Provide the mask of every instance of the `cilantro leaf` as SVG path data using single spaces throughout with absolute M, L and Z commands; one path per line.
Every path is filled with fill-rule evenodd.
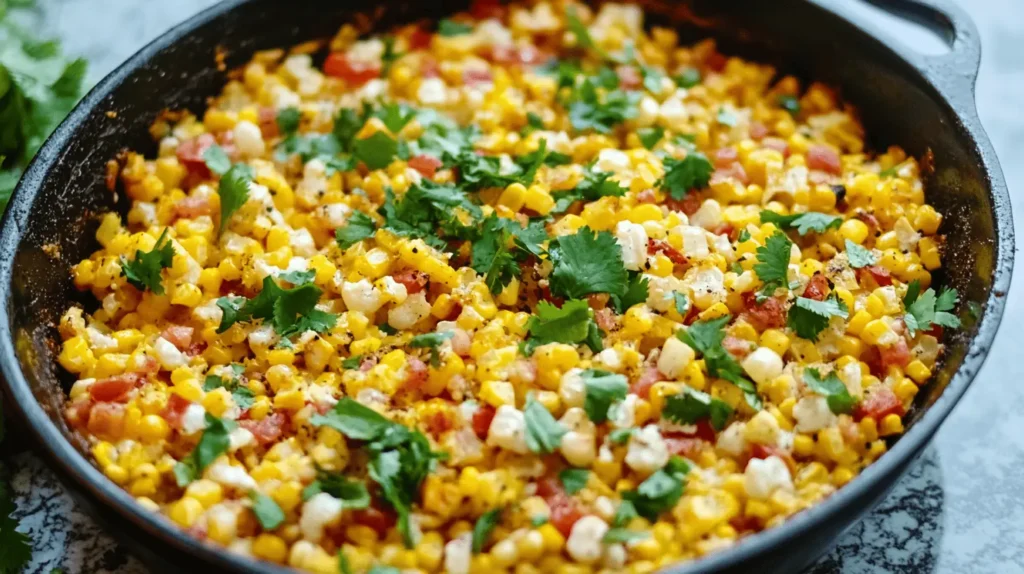
M 204 161 L 207 167 L 211 172 L 221 176 L 227 172 L 231 168 L 232 162 L 223 149 L 219 145 L 213 144 L 204 151 L 203 156 Z
M 396 134 L 400 131 L 413 119 L 417 116 L 417 111 L 408 105 L 391 103 L 383 105 L 374 112 L 373 116 L 379 118 L 392 133 Z
M 349 509 L 365 509 L 370 505 L 371 499 L 365 483 L 347 478 L 344 474 L 327 471 L 316 465 L 316 479 L 302 490 L 302 497 L 304 501 L 321 492 L 325 492 L 342 501 L 344 508 Z
M 576 468 L 568 468 L 560 471 L 559 478 L 566 493 L 570 495 L 576 494 L 586 486 L 589 480 L 590 475 L 590 471 L 586 469 Z
M 376 230 L 374 221 L 366 214 L 360 211 L 354 211 L 344 225 L 336 229 L 335 234 L 335 238 L 337 243 L 341 249 L 346 249 L 358 242 L 373 236 Z
M 611 295 L 611 302 L 618 313 L 622 314 L 635 305 L 646 302 L 649 292 L 649 279 L 641 273 L 637 272 L 629 272 L 626 288 L 622 295 L 616 294 Z
M 644 147 L 649 150 L 653 149 L 664 137 L 664 128 L 658 126 L 654 127 L 649 127 L 639 128 L 637 131 L 637 135 Z
M 661 92 L 662 88 L 661 84 L 664 76 L 661 71 L 656 68 L 648 66 L 640 66 L 643 86 L 648 91 L 656 94 Z
M 448 19 L 442 19 L 438 24 L 438 34 L 445 37 L 450 37 L 468 34 L 473 31 L 473 26 L 470 24 L 458 22 Z
M 598 424 L 605 422 L 608 418 L 608 410 L 614 402 L 624 400 L 628 392 L 628 382 L 625 376 L 618 374 L 614 374 L 601 370 L 589 369 L 580 373 L 586 389 L 584 409 L 591 421 Z
M 619 527 L 613 527 L 608 530 L 602 539 L 602 542 L 608 544 L 619 543 L 623 543 L 627 544 L 633 542 L 644 540 L 650 537 L 650 533 L 645 531 L 634 531 Z
M 382 169 L 390 165 L 398 153 L 398 141 L 381 130 L 366 138 L 354 139 L 352 145 L 352 153 L 354 158 L 363 162 L 370 170 Z
M 368 574 L 401 574 L 401 570 L 395 567 L 383 565 L 376 564 L 371 567 L 367 573 Z
M 672 292 L 676 311 L 684 318 L 687 316 L 690 308 L 690 301 L 688 296 L 684 293 L 677 291 Z
M 640 484 L 636 490 L 622 492 L 623 501 L 628 501 L 634 506 L 637 513 L 652 522 L 656 521 L 661 513 L 672 509 L 682 497 L 684 485 L 690 466 L 685 460 L 677 456 L 673 456 L 665 467 L 655 472 Z
M 342 362 L 342 367 L 345 369 L 354 369 L 359 368 L 363 357 L 362 355 L 355 355 L 345 359 Z
M 831 317 L 836 316 L 844 318 L 848 317 L 848 310 L 845 303 L 833 292 L 823 302 L 803 297 L 797 297 L 794 303 L 789 309 L 787 321 L 787 326 L 795 332 L 799 337 L 810 340 L 816 340 L 821 332 L 828 327 Z
M 336 324 L 337 316 L 314 308 L 323 292 L 312 283 L 305 283 L 289 289 L 282 289 L 274 280 L 272 276 L 264 278 L 261 292 L 251 300 L 240 297 L 223 297 L 217 300 L 217 305 L 225 312 L 217 332 L 223 332 L 236 322 L 257 319 L 269 320 L 275 331 L 282 337 L 286 337 L 309 330 L 319 333 L 330 330 Z
M 684 385 L 681 393 L 668 397 L 664 406 L 663 417 L 681 424 L 693 424 L 703 419 L 710 419 L 713 428 L 722 431 L 733 411 L 732 407 L 727 403 L 708 394 Z
M 233 421 L 226 419 L 222 420 L 207 413 L 205 417 L 206 426 L 198 443 L 192 452 L 175 465 L 173 472 L 178 486 L 183 488 L 200 476 L 207 467 L 222 454 L 226 452 L 230 444 L 229 433 L 238 425 Z
M 250 389 L 241 385 L 237 378 L 241 373 L 242 365 L 233 365 L 232 368 L 239 367 L 236 370 L 236 377 L 229 380 L 223 378 L 215 375 L 207 375 L 204 380 L 203 391 L 208 392 L 220 388 L 225 388 L 231 393 L 233 401 L 240 409 L 245 410 L 251 407 L 255 401 L 255 397 Z
M 584 225 L 576 234 L 562 236 L 552 241 L 549 250 L 549 255 L 554 267 L 550 277 L 550 289 L 555 295 L 570 299 L 578 299 L 593 293 L 625 294 L 628 278 L 622 259 L 621 248 L 613 236 L 604 230 L 596 233 Z
M 738 387 L 744 394 L 745 399 L 748 405 L 755 410 L 760 410 L 761 402 L 754 384 L 743 375 L 743 369 L 733 356 L 724 348 L 723 343 L 725 337 L 724 326 L 730 321 L 731 317 L 727 315 L 716 319 L 705 321 L 696 321 L 686 329 L 678 332 L 676 337 L 703 355 L 708 374 L 728 381 Z
M 703 188 L 708 185 L 713 168 L 712 164 L 702 153 L 694 151 L 688 154 L 682 159 L 677 159 L 670 157 L 665 158 L 664 163 L 665 173 L 659 185 L 667 191 L 673 199 L 682 200 L 691 190 Z
M 467 221 L 472 225 L 482 214 L 480 207 L 471 202 L 465 191 L 454 186 L 440 184 L 424 179 L 418 184 L 412 186 L 398 201 L 391 190 L 387 188 L 385 201 L 379 212 L 385 219 L 384 228 L 400 236 L 421 238 L 435 248 L 445 248 L 447 243 L 437 236 L 438 228 L 447 233 L 460 231 L 464 227 L 463 222 Z
M 693 87 L 700 83 L 702 78 L 701 72 L 695 68 L 686 68 L 681 73 L 674 77 L 675 83 L 680 87 L 688 89 Z
M 479 273 L 485 276 L 485 283 L 490 291 L 495 295 L 499 294 L 513 279 L 521 275 L 518 259 L 513 248 L 513 237 L 508 228 L 497 215 L 492 214 L 482 222 L 480 238 L 473 243 L 471 251 L 471 267 Z
M 914 280 L 908 287 L 904 302 L 906 313 L 904 317 L 904 322 L 910 335 L 914 336 L 916 332 L 929 330 L 934 325 L 954 329 L 961 327 L 960 319 L 951 312 L 958 302 L 958 293 L 956 289 L 944 289 L 937 297 L 935 290 L 930 288 L 921 293 L 919 281 Z
M 627 500 L 620 501 L 620 503 L 614 515 L 611 525 L 614 527 L 621 527 L 626 526 L 629 522 L 638 517 L 638 514 L 633 503 Z
M 285 519 L 285 514 L 279 505 L 271 497 L 254 490 L 250 492 L 250 499 L 253 501 L 252 510 L 260 524 L 265 531 L 270 531 L 275 529 L 283 523 Z
M 546 454 L 554 452 L 560 445 L 563 437 L 568 431 L 557 422 L 548 410 L 531 395 L 527 399 L 524 409 L 524 415 L 526 426 L 526 442 L 529 450 L 535 453 L 542 453 Z
M 803 382 L 814 392 L 827 398 L 828 405 L 831 411 L 836 414 L 851 413 L 856 400 L 849 393 L 847 388 L 833 370 L 823 380 L 818 370 L 813 368 L 805 368 L 803 374 Z
M 780 94 L 776 100 L 779 106 L 780 107 L 788 112 L 795 117 L 800 113 L 801 108 L 799 100 L 796 96 L 783 94 Z
M 222 175 L 219 182 L 218 192 L 221 204 L 220 225 L 221 230 L 225 229 L 232 215 L 249 199 L 249 187 L 252 182 L 253 176 L 252 168 L 244 164 L 235 164 Z
M 31 539 L 25 534 L 16 530 L 19 525 L 17 520 L 13 515 L 16 509 L 12 495 L 6 483 L 0 480 L 0 572 L 11 573 L 21 572 L 23 567 L 28 563 L 32 555 L 32 546 Z
M 427 333 L 414 336 L 409 342 L 409 346 L 413 348 L 426 348 L 430 349 L 431 357 L 431 365 L 435 367 L 439 366 L 439 347 L 446 341 L 451 339 L 454 335 L 453 331 Z
M 636 116 L 637 111 L 636 107 L 641 95 L 636 92 L 627 92 L 620 90 L 607 91 L 602 97 L 598 92 L 596 82 L 588 77 L 573 94 L 568 105 L 568 112 L 571 125 L 576 131 L 583 132 L 590 130 L 604 134 L 610 133 L 615 126 Z
M 396 38 L 390 35 L 383 37 L 384 51 L 381 57 L 382 62 L 381 73 L 381 78 L 387 78 L 392 65 L 400 58 L 406 54 L 395 51 Z
M 474 525 L 472 533 L 472 549 L 473 553 L 478 553 L 482 551 L 494 529 L 500 521 L 503 509 L 497 508 L 484 513 L 479 517 Z
M 295 107 L 288 107 L 278 111 L 276 118 L 276 123 L 280 132 L 287 137 L 297 132 L 299 128 L 301 119 L 301 112 Z
M 772 223 L 781 229 L 796 229 L 802 237 L 813 230 L 818 233 L 823 233 L 829 229 L 837 229 L 841 224 L 843 220 L 841 216 L 833 216 L 817 212 L 809 212 L 796 214 L 784 215 L 768 210 L 761 210 L 760 215 L 761 223 Z
M 851 267 L 857 269 L 876 264 L 877 260 L 872 251 L 855 243 L 846 238 L 845 243 L 846 253 Z
M 583 179 L 571 190 L 554 192 L 552 195 L 556 202 L 551 212 L 557 214 L 566 211 L 574 202 L 583 200 L 592 201 L 608 196 L 621 197 L 625 195 L 627 189 L 614 180 L 610 179 L 614 174 L 610 172 L 605 172 L 591 169 L 586 172 Z
M 766 240 L 765 245 L 756 248 L 757 260 L 753 268 L 758 277 L 764 284 L 761 293 L 766 296 L 770 296 L 775 290 L 788 285 L 788 268 L 792 246 L 791 242 L 782 231 L 776 231 Z
M 336 430 L 351 439 L 369 441 L 381 436 L 390 428 L 396 424 L 374 410 L 348 397 L 342 397 L 332 410 L 323 415 L 315 414 L 310 418 L 310 422 L 314 427 L 327 426 Z
M 132 260 L 128 260 L 124 256 L 120 256 L 121 275 L 125 277 L 126 281 L 141 291 L 148 289 L 157 295 L 163 295 L 165 291 L 162 282 L 162 270 L 171 267 L 173 261 L 174 249 L 167 236 L 168 228 L 164 228 L 153 248 L 148 253 L 137 249 Z
M 593 331 L 597 330 L 589 304 L 584 300 L 567 300 L 560 309 L 547 301 L 540 301 L 537 306 L 536 313 L 529 318 L 525 326 L 531 338 L 526 343 L 527 355 L 532 354 L 532 349 L 538 346 L 550 343 L 556 343 L 575 344 L 588 341 Z M 599 332 L 597 349 L 591 348 L 596 352 L 601 351 Z
M 588 28 L 582 23 L 578 17 L 574 8 L 571 8 L 566 11 L 566 27 L 570 33 L 572 33 L 576 40 L 576 44 L 582 48 L 592 50 L 602 58 L 607 58 L 606 54 L 597 46 L 589 32 Z

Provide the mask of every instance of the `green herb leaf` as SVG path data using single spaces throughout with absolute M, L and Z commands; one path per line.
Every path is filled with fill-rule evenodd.
M 777 102 L 780 107 L 788 112 L 795 117 L 800 113 L 801 108 L 799 100 L 796 96 L 790 95 L 779 95 L 777 98 Z
M 690 308 L 690 301 L 688 296 L 684 293 L 677 291 L 673 291 L 672 295 L 674 300 L 675 309 L 682 317 L 686 317 Z
M 345 369 L 354 369 L 359 368 L 362 361 L 363 355 L 356 355 L 345 359 L 342 362 L 342 367 Z
M 610 179 L 613 173 L 594 170 L 590 169 L 585 174 L 583 180 L 572 190 L 556 192 L 552 194 L 557 203 L 551 212 L 556 214 L 565 212 L 575 201 L 595 201 L 603 197 L 621 197 L 625 195 L 627 189 L 614 180 Z
M 151 251 L 145 252 L 137 249 L 132 260 L 128 260 L 122 255 L 120 259 L 121 273 L 127 282 L 141 291 L 148 289 L 157 295 L 163 295 L 165 291 L 162 282 L 162 270 L 171 267 L 173 260 L 174 250 L 170 241 L 167 237 L 168 228 L 164 228 Z
M 677 200 L 683 199 L 691 190 L 703 188 L 708 185 L 713 168 L 711 162 L 701 153 L 694 151 L 682 159 L 677 159 L 670 157 L 664 158 L 665 175 L 658 184 L 669 193 L 671 197 Z
M 608 410 L 614 402 L 625 399 L 628 392 L 628 382 L 625 376 L 600 370 L 589 369 L 583 371 L 580 375 L 585 385 L 586 391 L 584 409 L 592 422 L 599 424 L 605 422 L 608 418 Z
M 342 549 L 339 549 L 337 557 L 338 563 L 338 570 L 339 574 L 352 574 L 351 568 L 348 560 Z
M 639 128 L 637 131 L 637 135 L 644 147 L 649 150 L 653 149 L 662 139 L 664 136 L 664 128 L 655 126 L 657 127 L 649 127 Z
M 285 514 L 278 504 L 271 497 L 254 490 L 250 492 L 250 497 L 253 503 L 252 508 L 254 514 L 264 530 L 269 531 L 276 529 L 285 519 Z
M 813 368 L 805 368 L 803 374 L 803 382 L 814 392 L 827 398 L 828 405 L 831 411 L 836 414 L 851 413 L 856 400 L 850 395 L 846 386 L 838 377 L 834 371 L 830 372 L 823 380 L 818 370 Z
M 218 299 L 217 304 L 225 313 L 218 331 L 222 332 L 236 322 L 257 319 L 268 321 L 280 336 L 287 337 L 310 330 L 319 333 L 330 330 L 337 323 L 337 315 L 321 311 L 315 308 L 322 291 L 312 283 L 305 283 L 289 289 L 281 289 L 270 275 L 264 278 L 261 292 L 255 297 L 251 299 L 224 297 Z M 312 276 L 303 276 L 308 280 Z
M 191 453 L 175 465 L 173 470 L 178 486 L 183 488 L 200 476 L 208 466 L 228 449 L 230 443 L 229 434 L 238 425 L 233 421 L 220 419 L 207 413 L 205 417 L 206 427 L 198 443 Z
M 207 167 L 211 172 L 221 176 L 227 172 L 231 167 L 232 163 L 224 150 L 220 146 L 215 144 L 206 149 L 203 154 L 204 161 Z
M 750 240 L 751 236 L 747 229 L 742 229 L 738 235 L 737 243 L 742 243 Z
M 445 37 L 450 37 L 463 35 L 471 33 L 474 27 L 470 24 L 459 22 L 448 19 L 442 19 L 438 24 L 438 34 Z
M 503 509 L 497 508 L 484 513 L 477 519 L 472 532 L 472 550 L 475 554 L 481 552 L 489 539 L 494 529 L 500 521 Z
M 836 294 L 832 293 L 823 302 L 803 297 L 797 297 L 794 303 L 790 308 L 788 313 L 787 326 L 795 332 L 799 337 L 810 340 L 816 340 L 820 333 L 828 327 L 831 317 L 836 316 L 844 318 L 848 317 L 848 310 L 844 302 L 840 300 Z
M 559 474 L 559 478 L 566 493 L 570 495 L 576 494 L 586 486 L 589 480 L 590 475 L 590 471 L 586 469 L 572 468 L 568 468 L 562 470 Z
M 301 119 L 301 113 L 297 107 L 287 107 L 279 111 L 276 117 L 276 123 L 281 134 L 287 137 L 297 132 L 299 128 Z
M 413 108 L 404 104 L 389 103 L 383 105 L 374 112 L 373 116 L 379 118 L 392 133 L 397 134 L 413 119 L 417 116 L 417 111 Z
M 872 251 L 855 243 L 846 238 L 845 243 L 846 253 L 851 267 L 857 269 L 877 264 L 877 260 Z
M 772 223 L 781 229 L 796 229 L 802 237 L 811 231 L 823 233 L 829 229 L 838 229 L 843 220 L 841 216 L 833 216 L 816 212 L 810 212 L 786 215 L 781 215 L 769 210 L 764 210 L 760 212 L 761 223 Z
M 499 216 L 492 214 L 482 222 L 480 238 L 473 243 L 471 251 L 471 267 L 485 277 L 485 283 L 490 291 L 495 295 L 499 294 L 513 279 L 521 275 L 519 260 L 514 252 L 513 237 L 507 226 Z
M 527 320 L 526 328 L 531 338 L 527 343 L 528 355 L 532 353 L 532 349 L 544 344 L 553 343 L 578 344 L 587 340 L 590 335 L 592 329 L 597 329 L 590 307 L 586 300 L 567 300 L 560 309 L 547 301 L 540 301 L 537 306 L 536 313 Z
M 365 509 L 370 505 L 371 499 L 366 486 L 363 482 L 350 479 L 339 473 L 327 471 L 317 466 L 316 471 L 316 479 L 302 491 L 302 500 L 307 500 L 316 494 L 322 492 L 328 493 L 335 498 L 341 500 L 345 509 Z
M 637 272 L 629 272 L 625 291 L 622 295 L 616 294 L 611 294 L 611 301 L 617 313 L 622 314 L 635 305 L 645 303 L 649 294 L 649 279 L 641 273 Z
M 681 73 L 674 77 L 675 83 L 680 87 L 688 89 L 693 87 L 700 83 L 702 78 L 701 72 L 695 68 L 686 68 Z
M 620 503 L 613 518 L 611 525 L 614 527 L 622 527 L 627 525 L 631 521 L 639 516 L 633 503 L 627 500 L 620 501 Z
M 635 508 L 637 513 L 652 522 L 656 521 L 660 514 L 673 508 L 682 496 L 686 476 L 690 469 L 689 464 L 683 459 L 677 456 L 673 456 L 664 468 L 657 471 L 641 483 L 636 490 L 622 492 L 623 500 L 629 501 Z
M 641 94 L 637 92 L 627 92 L 620 90 L 614 90 L 608 91 L 602 95 L 598 92 L 598 84 L 592 79 L 588 78 L 584 80 L 578 89 L 574 91 L 568 105 L 568 112 L 572 128 L 583 133 L 590 130 L 607 135 L 618 125 L 627 120 L 635 117 Z
M 608 437 L 611 442 L 619 445 L 626 444 L 631 436 L 632 436 L 635 429 L 629 428 L 624 429 L 616 429 L 609 432 Z
M 608 544 L 619 543 L 630 543 L 649 538 L 649 532 L 643 531 L 634 531 L 623 528 L 613 527 L 607 531 L 601 542 Z
M 350 439 L 368 441 L 377 439 L 396 424 L 377 412 L 348 397 L 342 397 L 332 410 L 323 415 L 315 414 L 310 417 L 310 422 L 314 427 L 327 426 L 340 432 Z
M 703 321 L 696 321 L 685 330 L 681 330 L 677 333 L 677 337 L 692 348 L 704 355 L 705 365 L 709 375 L 727 380 L 743 391 L 747 404 L 757 411 L 761 408 L 761 402 L 754 384 L 743 375 L 743 369 L 733 356 L 722 346 L 725 336 L 724 327 L 731 320 L 731 316 L 724 316 L 713 320 Z
M 662 416 L 680 424 L 694 424 L 703 419 L 709 419 L 713 427 L 717 430 L 722 430 L 733 412 L 732 407 L 727 403 L 702 392 L 684 385 L 681 393 L 668 397 L 666 400 Z
M 409 346 L 413 348 L 426 348 L 430 349 L 431 355 L 431 364 L 436 368 L 439 364 L 439 347 L 446 341 L 450 340 L 454 335 L 454 331 L 447 331 L 443 332 L 438 332 L 422 334 L 414 336 L 409 342 Z
M 757 262 L 753 268 L 758 277 L 764 284 L 761 293 L 766 296 L 770 296 L 775 290 L 788 286 L 788 268 L 792 245 L 790 241 L 782 231 L 777 231 L 766 240 L 765 245 L 756 248 Z
M 914 336 L 918 331 L 928 331 L 934 324 L 946 328 L 955 329 L 961 326 L 960 319 L 951 312 L 955 307 L 958 301 L 958 293 L 956 289 L 943 289 L 937 297 L 933 289 L 929 288 L 917 295 L 920 290 L 920 283 L 915 280 L 909 285 L 904 301 L 906 312 L 904 316 L 904 322 L 910 335 Z
M 534 516 L 530 519 L 530 523 L 532 527 L 537 528 L 544 525 L 544 524 L 548 523 L 549 519 L 547 516 L 539 515 Z
M 547 454 L 554 452 L 560 445 L 561 441 L 567 430 L 558 423 L 547 409 L 530 395 L 527 399 L 524 409 L 524 415 L 526 426 L 526 443 L 531 452 Z
M 401 570 L 395 567 L 383 565 L 373 565 L 369 570 L 367 574 L 401 574 Z
M 571 34 L 576 38 L 576 43 L 580 48 L 592 50 L 603 59 L 607 58 L 606 54 L 597 46 L 589 32 L 588 28 L 582 23 L 578 17 L 574 8 L 569 8 L 566 12 L 566 27 Z
M 360 211 L 354 211 L 344 225 L 336 229 L 335 236 L 336 241 L 341 249 L 346 249 L 358 242 L 373 236 L 376 230 L 374 221 L 366 214 Z
M 549 255 L 554 267 L 550 279 L 550 287 L 553 294 L 569 299 L 578 299 L 593 293 L 625 294 L 628 277 L 622 260 L 621 249 L 613 236 L 604 230 L 596 233 L 584 225 L 576 234 L 562 236 L 552 241 L 549 250 Z
M 354 158 L 364 163 L 370 170 L 382 169 L 390 165 L 398 153 L 398 142 L 384 131 L 379 131 L 366 138 L 353 140 L 352 153 Z
M 218 193 L 220 197 L 221 208 L 220 229 L 225 229 L 232 215 L 249 199 L 249 186 L 252 182 L 253 175 L 251 166 L 243 164 L 235 164 L 222 175 L 219 182 Z
M 732 112 L 723 107 L 720 107 L 715 120 L 720 124 L 730 127 L 735 127 L 738 122 L 737 116 Z

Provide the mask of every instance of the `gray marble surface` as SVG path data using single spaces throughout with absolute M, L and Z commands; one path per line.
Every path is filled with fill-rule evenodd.
M 1024 337 L 1023 278 L 1017 277 L 1011 290 L 1001 333 L 978 379 L 939 432 L 932 446 L 889 496 L 866 520 L 852 528 L 823 560 L 811 570 L 812 574 L 913 572 L 964 573 L 1024 573 L 1024 428 L 1024 384 L 1024 363 L 1015 355 L 1016 343 Z M 144 573 L 146 568 L 124 551 L 77 508 L 48 469 L 34 455 L 25 453 L 8 460 L 18 507 L 17 515 L 36 546 L 27 574 L 46 573 L 58 566 L 68 573 Z M 91 61 L 90 79 L 94 81 L 167 28 L 213 2 L 209 0 L 42 0 L 34 19 L 44 29 L 61 38 L 69 53 L 84 55 Z M 973 16 L 983 36 L 984 58 L 976 96 L 980 114 L 1001 159 L 1011 190 L 1024 189 L 1024 165 L 1015 158 L 1024 143 L 1024 120 L 1019 102 L 1024 81 L 1024 21 L 1019 0 L 958 0 Z M 917 31 L 899 28 L 891 19 L 880 19 L 878 24 L 924 52 L 935 52 L 936 41 Z M 1015 202 L 1016 221 L 1023 221 L 1024 200 Z

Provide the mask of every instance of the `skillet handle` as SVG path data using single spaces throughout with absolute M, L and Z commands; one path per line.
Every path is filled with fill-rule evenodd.
M 959 92 L 973 98 L 973 92 L 981 61 L 981 44 L 979 32 L 970 16 L 959 6 L 951 0 L 863 0 L 902 19 L 911 21 L 927 28 L 941 38 L 950 48 L 950 52 L 939 55 L 922 55 L 923 70 L 934 83 L 944 91 Z

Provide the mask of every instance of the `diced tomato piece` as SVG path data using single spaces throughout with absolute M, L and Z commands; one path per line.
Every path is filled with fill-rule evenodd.
M 563 536 L 568 537 L 570 534 L 575 523 L 585 515 L 578 507 L 574 501 L 567 496 L 563 495 L 561 496 L 553 497 L 547 500 L 550 511 L 549 521 Z
M 828 279 L 821 273 L 815 273 L 806 286 L 802 296 L 805 298 L 817 301 L 822 301 L 826 298 L 829 288 Z
M 537 488 L 536 492 L 538 496 L 546 499 L 551 497 L 565 495 L 564 490 L 559 480 L 552 477 L 546 477 L 537 482 Z
M 873 280 L 880 287 L 888 286 L 892 284 L 891 274 L 889 270 L 879 265 L 872 265 L 858 269 L 858 273 L 860 280 L 864 279 L 865 274 Z
M 210 173 L 207 167 L 203 156 L 207 149 L 216 144 L 216 139 L 211 133 L 204 133 L 192 138 L 184 141 L 179 144 L 176 151 L 177 158 L 190 174 L 199 177 L 208 177 Z
M 725 168 L 730 166 L 738 160 L 738 150 L 734 147 L 728 147 L 719 148 L 713 155 L 715 168 Z
M 424 272 L 411 269 L 407 269 L 391 275 L 394 281 L 405 286 L 409 295 L 417 293 L 423 290 L 427 284 L 428 280 L 428 276 Z
M 129 398 L 129 393 L 145 378 L 141 373 L 126 373 L 94 382 L 88 389 L 91 398 L 98 402 L 127 402 Z
M 723 339 L 722 344 L 726 351 L 736 357 L 744 357 L 752 351 L 754 344 L 750 341 L 731 336 L 727 336 Z
M 594 312 L 594 318 L 595 322 L 600 329 L 607 332 L 613 329 L 616 324 L 616 316 L 613 310 L 609 308 L 604 308 Z
M 810 170 L 819 170 L 838 175 L 842 173 L 842 164 L 838 153 L 829 146 L 821 144 L 816 144 L 809 147 L 807 154 L 807 165 Z
M 670 197 L 665 200 L 664 205 L 673 211 L 680 211 L 689 216 L 693 215 L 701 206 L 702 200 L 699 196 L 692 193 L 690 193 L 681 200 L 678 200 Z
M 881 385 L 877 385 L 867 395 L 865 399 L 858 405 L 854 413 L 855 419 L 860 420 L 864 418 L 872 418 L 879 421 L 889 414 L 897 414 L 901 416 L 905 413 L 905 408 L 900 400 L 890 388 Z
M 422 77 L 427 78 L 435 78 L 439 76 L 439 64 L 433 57 L 423 56 L 420 61 L 420 72 Z
M 621 89 L 632 90 L 639 88 L 642 83 L 642 77 L 638 69 L 635 66 L 621 65 L 616 67 L 615 71 L 619 79 Z
M 85 400 L 77 401 L 67 406 L 65 413 L 65 418 L 69 426 L 72 428 L 80 430 L 86 427 L 92 407 L 94 403 L 90 398 Z
M 880 365 L 883 371 L 887 371 L 890 366 L 895 366 L 903 368 L 910 362 L 911 354 L 906 340 L 900 337 L 896 343 L 888 346 L 878 348 Z
M 212 215 L 214 211 L 213 206 L 209 198 L 205 197 L 199 197 L 189 196 L 175 203 L 174 208 L 175 215 L 180 218 L 193 219 L 205 215 Z
M 474 413 L 472 419 L 472 426 L 475 433 L 481 440 L 485 440 L 488 434 L 489 428 L 496 413 L 496 409 L 489 405 L 484 404 L 479 406 Z
M 880 223 L 876 216 L 871 213 L 862 211 L 855 214 L 855 218 L 860 220 L 867 224 L 870 228 L 874 229 L 878 229 L 880 227 Z
M 469 8 L 469 13 L 476 19 L 481 20 L 493 18 L 501 19 L 505 12 L 505 7 L 502 5 L 500 0 L 473 0 Z
M 261 445 L 267 445 L 275 442 L 280 438 L 284 431 L 284 426 L 288 421 L 287 417 L 282 413 L 275 412 L 258 421 L 254 420 L 241 420 L 238 424 L 253 434 L 257 442 Z
M 186 409 L 188 408 L 191 402 L 175 393 L 171 393 L 168 400 L 167 404 L 161 414 L 161 415 L 168 423 L 172 429 L 180 430 L 182 425 L 182 418 Z
M 493 77 L 489 69 L 479 68 L 464 69 L 462 78 L 465 85 L 470 86 L 486 84 L 493 82 Z
M 635 394 L 644 399 L 649 399 L 650 389 L 655 383 L 668 379 L 658 370 L 656 366 L 652 365 L 646 368 L 637 381 L 630 386 L 629 392 Z
M 698 456 L 708 443 L 708 442 L 700 438 L 679 434 L 681 435 L 666 435 L 664 438 L 667 449 L 671 454 L 693 459 Z
M 447 411 L 439 410 L 428 417 L 425 422 L 426 429 L 432 434 L 439 435 L 453 428 L 453 422 L 451 417 Z
M 428 380 L 429 370 L 426 364 L 421 360 L 415 357 L 409 356 L 407 360 L 405 385 L 410 388 L 419 388 Z
M 327 56 L 324 65 L 324 73 L 329 76 L 339 78 L 354 86 L 360 86 L 371 80 L 379 77 L 381 70 L 380 64 L 375 62 L 350 61 L 343 53 L 333 52 Z
M 768 135 L 769 131 L 766 125 L 759 121 L 751 121 L 749 128 L 749 134 L 752 139 L 756 140 L 760 140 L 764 138 Z
M 744 319 L 761 332 L 769 328 L 780 328 L 785 325 L 786 317 L 784 303 L 778 298 L 770 297 L 759 303 L 754 292 L 746 292 L 742 297 L 745 307 L 743 314 Z
M 420 27 L 416 27 L 409 36 L 408 41 L 410 50 L 415 50 L 424 49 L 430 46 L 433 37 L 432 33 Z
M 676 265 L 688 265 L 689 261 L 687 257 L 664 240 L 648 239 L 648 245 L 647 250 L 650 255 L 661 253 L 667 257 Z
M 637 203 L 655 203 L 657 200 L 656 192 L 652 189 L 645 189 L 637 194 L 636 199 Z
M 596 293 L 588 296 L 587 299 L 589 307 L 595 311 L 605 309 L 611 297 L 606 293 Z
M 773 137 L 765 137 L 761 143 L 763 147 L 780 152 L 787 159 L 790 154 L 788 143 L 784 139 Z
M 522 65 L 531 65 L 539 63 L 543 57 L 541 52 L 534 45 L 525 45 L 523 46 L 496 46 L 492 47 L 489 54 L 490 58 L 493 62 L 507 66 Z
M 90 411 L 87 426 L 87 431 L 100 437 L 121 438 L 123 434 L 125 411 L 125 407 L 123 404 L 102 402 L 93 405 Z
M 763 519 L 753 516 L 741 515 L 743 516 L 736 516 L 729 520 L 729 524 L 738 532 L 743 532 L 759 530 L 763 521 Z
M 180 350 L 185 350 L 190 346 L 194 331 L 193 327 L 178 325 L 171 325 L 164 329 L 160 336 L 172 344 Z
M 711 180 L 713 182 L 723 181 L 733 179 L 741 183 L 745 184 L 749 183 L 749 178 L 741 164 L 738 162 L 734 162 L 727 167 L 717 169 L 712 173 Z
M 357 524 L 367 526 L 377 532 L 379 536 L 384 536 L 390 528 L 396 524 L 397 518 L 393 511 L 387 509 L 381 508 L 380 503 L 374 498 L 372 504 L 367 508 L 354 511 L 352 515 L 352 520 Z
M 732 224 L 728 223 L 721 223 L 711 230 L 713 234 L 718 235 L 724 235 L 732 239 L 733 239 L 736 234 L 736 229 Z
M 713 52 L 707 56 L 704 63 L 709 68 L 717 72 L 723 71 L 728 60 L 726 56 L 718 52 Z
M 264 138 L 272 138 L 281 134 L 277 122 L 277 109 L 271 106 L 261 106 L 258 110 L 258 125 Z
M 433 178 L 438 168 L 442 166 L 442 162 L 438 159 L 428 155 L 419 155 L 413 157 L 408 160 L 408 166 L 418 171 L 426 178 Z

